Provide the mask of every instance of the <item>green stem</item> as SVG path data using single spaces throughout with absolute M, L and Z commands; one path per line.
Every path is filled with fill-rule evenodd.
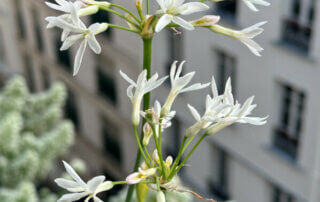
M 148 16 L 150 11 L 149 6 L 150 8 L 149 4 L 149 0 L 147 0 L 146 3 L 146 12 Z
M 141 29 L 140 26 L 131 20 L 129 19 L 125 16 L 116 11 L 103 6 L 100 6 L 101 9 L 112 13 L 122 18 L 133 25 L 138 29 L 140 30 Z
M 126 12 L 130 15 L 139 23 L 141 23 L 141 22 L 132 12 L 125 8 L 119 5 L 115 4 L 112 3 L 111 6 L 118 8 Z
M 149 160 L 150 164 L 148 165 L 151 165 L 152 161 L 152 159 L 150 155 L 146 146 L 144 145 L 143 144 L 143 148 Z
M 175 176 L 178 171 L 179 171 L 189 158 L 195 150 L 199 145 L 205 138 L 206 137 L 209 135 L 205 134 L 197 141 L 197 142 L 191 150 L 184 159 L 181 163 L 177 168 L 177 169 L 174 170 L 169 177 L 171 177 Z
M 147 78 L 149 79 L 151 75 L 151 64 L 152 38 L 147 38 L 149 39 L 143 39 L 143 69 L 146 69 L 147 71 Z M 149 108 L 150 102 L 150 93 L 148 93 L 144 95 L 143 100 L 144 101 L 143 106 L 144 104 L 143 109 L 146 110 Z M 126 198 L 126 202 L 131 202 L 132 197 L 134 189 L 134 185 L 131 185 L 128 190 Z M 135 166 L 134 167 L 134 171 L 137 171 L 140 164 L 141 156 L 141 154 L 139 150 L 138 150 L 136 158 Z M 140 142 L 142 142 L 143 138 L 143 134 L 141 131 Z M 145 122 L 145 118 L 143 121 L 142 128 Z
M 108 23 L 109 27 L 111 27 L 121 29 L 127 31 L 129 31 L 135 33 L 140 33 L 140 31 L 131 29 L 129 28 L 117 25 Z
M 111 183 L 114 185 L 126 184 L 128 182 L 124 181 L 115 181 Z
M 160 145 L 158 140 L 156 136 L 156 132 L 157 132 L 154 126 L 155 125 L 150 126 L 152 127 L 154 140 L 155 142 L 155 144 L 159 158 L 160 158 L 159 161 L 160 159 L 160 164 L 163 176 L 166 177 L 166 171 L 162 155 L 161 150 L 161 145 Z M 159 133 L 158 135 L 160 135 Z
M 184 146 L 187 139 L 188 138 L 184 137 L 182 144 L 180 147 L 178 154 L 171 168 L 172 168 L 169 175 L 169 178 L 170 180 L 171 176 L 179 162 L 184 150 Z
M 135 136 L 138 146 L 139 150 L 145 161 L 149 168 L 149 165 L 150 167 L 149 162 L 147 158 L 144 153 L 141 143 L 141 142 L 138 135 L 137 131 L 136 126 L 133 126 Z

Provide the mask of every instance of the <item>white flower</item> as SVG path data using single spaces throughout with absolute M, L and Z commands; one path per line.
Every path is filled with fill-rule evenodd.
M 157 169 L 155 168 L 149 168 L 149 169 L 145 167 L 146 168 L 140 167 L 139 166 L 138 172 L 135 172 L 127 176 L 126 180 L 127 184 L 136 184 L 147 178 L 152 176 L 156 174 Z
M 254 54 L 257 56 L 261 56 L 260 53 L 263 49 L 262 47 L 253 40 L 253 38 L 262 33 L 264 30 L 263 28 L 259 28 L 263 25 L 267 23 L 267 21 L 265 21 L 256 24 L 245 29 L 244 29 L 237 33 L 236 38 L 239 40 L 249 48 L 252 52 Z
M 133 105 L 132 119 L 132 123 L 137 126 L 139 124 L 140 120 L 140 107 L 143 96 L 147 93 L 153 90 L 158 87 L 166 80 L 168 76 L 162 78 L 158 80 L 158 75 L 157 73 L 152 76 L 148 81 L 147 78 L 147 71 L 143 70 L 138 77 L 136 84 L 132 79 L 130 79 L 124 72 L 120 71 L 121 76 L 131 85 L 127 88 L 127 94 L 131 101 Z M 135 88 L 135 92 L 133 94 L 133 92 L 134 87 Z
M 156 135 L 158 138 L 158 132 L 160 124 L 161 126 L 161 131 L 162 131 L 166 128 L 170 127 L 172 125 L 171 121 L 174 117 L 176 113 L 176 111 L 172 111 L 168 112 L 165 116 L 161 117 L 161 112 L 162 108 L 160 102 L 157 100 L 156 100 L 152 109 L 149 109 L 144 112 L 145 111 L 141 111 L 140 114 L 150 123 L 155 125 L 155 129 L 157 133 Z
M 54 4 L 49 2 L 45 2 L 45 4 L 51 8 L 62 12 L 69 13 L 70 13 L 70 10 L 69 3 L 71 3 L 73 2 L 69 2 L 65 0 L 56 0 L 54 1 L 58 4 Z M 83 3 L 79 1 L 76 1 L 73 3 L 76 8 L 80 9 L 83 4 Z
M 255 6 L 254 4 L 256 4 L 264 6 L 269 6 L 270 4 L 270 3 L 263 0 L 243 0 L 244 2 L 251 10 L 256 12 L 259 11 Z
M 71 47 L 76 41 L 81 40 L 80 46 L 76 54 L 74 64 L 74 68 L 73 75 L 77 74 L 80 68 L 82 61 L 87 45 L 97 54 L 100 54 L 101 50 L 101 46 L 94 36 L 104 31 L 108 28 L 108 23 L 95 23 L 91 25 L 87 28 L 84 23 L 80 19 L 78 15 L 77 15 L 75 6 L 69 1 L 70 14 L 72 23 L 68 22 L 68 21 L 58 17 L 47 17 L 46 19 L 50 24 L 58 27 L 63 29 L 64 31 L 76 33 L 70 36 L 65 39 L 60 50 L 65 50 Z
M 203 11 L 209 9 L 209 8 L 206 4 L 198 2 L 191 2 L 183 4 L 185 0 L 157 0 L 158 3 L 161 9 L 157 11 L 157 14 L 163 14 L 157 23 L 155 30 L 156 32 L 160 32 L 160 31 L 171 22 L 175 23 L 188 30 L 193 30 L 194 28 L 192 24 L 179 17 L 179 15 L 186 15 L 201 11 Z
M 209 84 L 209 83 L 205 84 L 197 83 L 190 86 L 186 87 L 190 82 L 194 76 L 195 72 L 190 72 L 183 76 L 180 76 L 181 72 L 182 72 L 182 68 L 185 61 L 181 62 L 178 68 L 176 67 L 177 61 L 174 61 L 171 67 L 170 71 L 171 89 L 166 101 L 162 109 L 161 114 L 162 116 L 166 116 L 169 112 L 174 101 L 177 96 L 181 93 L 198 90 L 205 88 L 210 85 Z
M 211 27 L 208 28 L 217 33 L 223 34 L 236 39 L 240 41 L 249 48 L 251 52 L 257 56 L 261 56 L 260 53 L 263 49 L 262 47 L 253 40 L 253 38 L 262 33 L 264 29 L 260 27 L 268 22 L 264 21 L 256 24 L 245 29 L 239 31 L 226 28 L 216 24 L 209 26 Z
M 73 179 L 74 180 L 63 179 L 65 178 L 59 178 L 54 181 L 61 187 L 72 193 L 65 194 L 57 201 L 60 202 L 71 202 L 76 201 L 82 198 L 87 196 L 85 202 L 88 202 L 92 197 L 94 201 L 95 202 L 101 202 L 103 201 L 96 196 L 96 195 L 101 192 L 109 190 L 113 187 L 113 183 L 110 181 L 105 181 L 104 183 L 105 177 L 106 176 L 98 176 L 93 178 L 86 183 L 82 180 L 79 176 L 69 164 L 63 161 L 65 168 L 68 173 Z
M 187 129 L 186 137 L 190 137 L 195 135 L 203 129 L 207 129 L 207 134 L 213 134 L 226 127 L 236 122 L 241 123 L 247 123 L 255 125 L 262 125 L 266 123 L 266 117 L 262 118 L 256 117 L 249 117 L 252 111 L 256 106 L 252 104 L 253 100 L 253 96 L 247 99 L 242 106 L 238 102 L 234 100 L 232 92 L 231 82 L 230 78 L 228 79 L 225 87 L 225 91 L 223 95 L 218 95 L 216 84 L 214 78 L 212 78 L 212 85 L 213 99 L 207 94 L 206 105 L 206 110 L 203 116 L 201 117 L 197 110 L 189 104 L 188 106 L 193 116 L 197 121 L 194 125 Z

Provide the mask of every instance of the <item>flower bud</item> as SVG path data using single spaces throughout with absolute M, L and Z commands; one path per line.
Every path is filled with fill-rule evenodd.
M 215 124 L 211 126 L 206 130 L 206 134 L 210 135 L 214 135 L 215 134 L 226 127 L 232 124 L 234 122 L 221 122 L 216 124 Z
M 157 149 L 155 149 L 152 155 L 153 159 L 157 162 L 156 163 L 160 164 L 160 158 L 159 158 Z
M 136 0 L 136 8 L 139 10 L 137 11 L 142 11 L 143 7 L 143 0 Z
M 210 26 L 217 23 L 220 19 L 220 16 L 210 15 L 206 15 L 201 18 L 191 22 L 192 25 L 197 26 Z
M 95 5 L 91 5 L 93 6 L 88 6 L 84 8 L 80 9 L 78 13 L 79 17 L 91 15 L 97 13 L 99 10 L 99 6 Z
M 170 167 L 173 161 L 173 160 L 172 156 L 168 156 L 166 159 L 165 164 L 167 167 Z
M 106 1 L 102 1 L 88 0 L 80 0 L 83 2 L 89 5 L 96 5 L 105 7 L 109 8 L 111 4 L 112 3 L 110 3 Z
M 143 141 L 143 145 L 146 146 L 149 144 L 150 138 L 151 138 L 153 134 L 151 126 L 150 127 L 149 123 L 145 123 L 143 129 L 144 134 Z
M 187 129 L 186 131 L 186 135 L 184 135 L 188 138 L 192 137 L 198 134 L 202 129 L 202 123 L 200 122 L 195 123 L 193 126 L 192 126 Z
M 162 191 L 158 191 L 157 193 L 156 200 L 158 202 L 166 202 L 165 196 L 163 192 Z

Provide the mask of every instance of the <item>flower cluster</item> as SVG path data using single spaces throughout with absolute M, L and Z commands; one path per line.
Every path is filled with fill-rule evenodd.
M 62 29 L 61 41 L 63 42 L 60 50 L 65 50 L 74 45 L 77 41 L 81 41 L 74 62 L 74 76 L 79 71 L 87 45 L 96 54 L 101 53 L 101 47 L 97 40 L 96 35 L 105 31 L 109 28 L 115 28 L 131 32 L 139 35 L 144 43 L 144 51 L 143 70 L 135 81 L 120 70 L 120 74 L 129 84 L 127 94 L 132 104 L 132 112 L 131 119 L 134 135 L 139 149 L 139 153 L 143 158 L 145 162 L 123 181 L 105 181 L 105 176 L 98 176 L 85 183 L 68 164 L 64 162 L 65 168 L 73 180 L 61 179 L 56 180 L 57 184 L 71 193 L 63 195 L 59 201 L 64 202 L 74 201 L 86 197 L 86 201 L 92 199 L 96 202 L 102 201 L 97 197 L 98 193 L 111 189 L 114 185 L 123 184 L 137 184 L 144 186 L 144 190 L 152 189 L 157 192 L 157 202 L 163 202 L 167 200 L 164 191 L 186 192 L 191 193 L 193 192 L 178 189 L 179 184 L 176 184 L 177 174 L 195 150 L 205 138 L 218 132 L 224 128 L 234 123 L 247 123 L 255 125 L 262 125 L 266 123 L 266 118 L 252 117 L 251 113 L 256 106 L 253 102 L 253 97 L 248 98 L 242 105 L 234 100 L 230 79 L 226 82 L 224 94 L 219 94 L 213 77 L 211 82 L 212 96 L 207 95 L 205 113 L 201 116 L 197 110 L 189 104 L 188 107 L 196 122 L 186 130 L 184 138 L 175 160 L 170 156 L 164 159 L 162 153 L 162 135 L 171 124 L 171 120 L 175 117 L 176 112 L 172 110 L 173 103 L 180 94 L 207 88 L 211 83 L 198 83 L 189 85 L 196 72 L 191 72 L 181 75 L 184 61 L 177 66 L 177 61 L 173 62 L 169 75 L 159 78 L 157 73 L 151 76 L 151 44 L 153 36 L 164 29 L 169 28 L 174 29 L 180 27 L 190 31 L 200 27 L 219 34 L 225 35 L 240 41 L 256 56 L 260 56 L 263 48 L 258 44 L 253 39 L 264 31 L 262 27 L 266 22 L 261 22 L 241 30 L 235 30 L 218 25 L 221 16 L 207 15 L 191 21 L 185 20 L 182 16 L 204 11 L 210 8 L 204 1 L 185 3 L 185 0 L 157 0 L 159 7 L 154 13 L 150 12 L 150 0 L 136 0 L 135 5 L 138 15 L 120 5 L 106 1 L 84 0 L 77 0 L 73 2 L 65 0 L 55 0 L 57 4 L 46 2 L 49 7 L 63 13 L 58 16 L 47 17 L 48 28 L 57 27 Z M 80 18 L 86 16 L 94 14 L 101 11 L 109 12 L 123 19 L 129 26 L 122 26 L 108 22 L 96 23 L 86 26 Z M 162 85 L 169 76 L 171 83 L 171 89 L 162 106 L 159 101 L 155 101 L 154 106 L 149 108 L 150 98 L 149 93 Z M 266 6 L 270 4 L 264 0 L 242 0 L 252 11 L 258 11 L 256 5 Z M 190 150 L 186 150 L 196 137 L 202 135 Z M 127 196 L 129 202 L 134 188 L 130 186 Z M 141 137 L 139 137 L 137 128 L 142 121 Z M 138 192 L 138 198 L 146 197 L 145 191 Z M 142 101 L 144 101 L 144 107 L 141 111 Z M 155 140 L 153 144 L 149 144 L 151 139 Z M 136 166 L 140 165 L 137 157 Z M 152 146 L 153 154 L 149 152 Z M 183 160 L 185 152 L 189 151 Z M 218 2 L 225 0 L 211 0 Z
M 147 0 L 147 14 L 143 16 L 143 4 L 142 0 L 136 0 L 136 5 L 140 18 L 136 17 L 132 12 L 121 6 L 116 4 L 112 4 L 106 1 L 82 0 L 77 0 L 74 2 L 63 0 L 55 0 L 56 4 L 48 2 L 46 4 L 53 9 L 63 13 L 63 15 L 47 17 L 48 28 L 57 27 L 62 29 L 61 39 L 63 43 L 61 50 L 65 50 L 69 48 L 79 40 L 82 41 L 76 54 L 74 62 L 74 75 L 77 74 L 81 65 L 85 50 L 88 45 L 93 52 L 97 54 L 101 53 L 101 48 L 95 37 L 98 34 L 105 31 L 110 27 L 121 29 L 139 34 L 144 38 L 152 38 L 154 34 L 166 28 L 170 28 L 181 27 L 187 30 L 193 30 L 197 27 L 207 28 L 214 32 L 228 36 L 239 40 L 247 46 L 255 55 L 260 56 L 260 53 L 263 49 L 252 39 L 264 31 L 260 27 L 267 22 L 262 22 L 245 29 L 239 31 L 230 29 L 217 24 L 221 16 L 209 15 L 204 16 L 199 19 L 191 21 L 184 20 L 181 16 L 203 11 L 208 10 L 210 6 L 201 2 L 191 2 L 185 3 L 184 0 L 156 0 L 159 5 L 159 9 L 155 11 L 153 15 L 149 13 L 149 0 Z M 99 23 L 95 23 L 87 27 L 81 20 L 80 17 L 91 15 L 101 10 L 110 12 L 124 19 L 129 26 L 129 28 L 118 25 L 111 24 L 110 22 Z M 269 6 L 269 3 L 263 0 L 242 0 L 252 11 L 258 11 L 255 5 Z M 112 8 L 117 8 L 126 13 L 124 14 L 120 13 Z M 74 35 L 68 36 L 72 33 Z

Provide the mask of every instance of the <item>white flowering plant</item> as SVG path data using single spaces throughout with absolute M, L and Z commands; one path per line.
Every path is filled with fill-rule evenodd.
M 189 85 L 196 72 L 192 72 L 181 75 L 184 61 L 177 66 L 177 61 L 173 62 L 169 75 L 159 78 L 158 74 L 151 75 L 151 54 L 153 37 L 164 29 L 171 29 L 175 31 L 179 27 L 191 31 L 197 28 L 204 28 L 215 33 L 225 35 L 240 41 L 256 56 L 261 56 L 262 47 L 252 39 L 263 32 L 262 26 L 267 22 L 261 22 L 242 30 L 235 30 L 218 25 L 221 16 L 207 15 L 191 21 L 185 20 L 182 16 L 205 11 L 210 7 L 202 0 L 195 2 L 186 2 L 182 0 L 157 0 L 158 9 L 152 12 L 150 8 L 150 0 L 135 0 L 136 11 L 132 11 L 118 4 L 105 1 L 85 0 L 68 1 L 64 0 L 55 0 L 56 3 L 45 3 L 51 8 L 60 11 L 62 15 L 46 17 L 48 28 L 57 27 L 62 29 L 61 41 L 63 42 L 61 50 L 65 50 L 74 45 L 77 41 L 81 41 L 80 45 L 75 57 L 74 66 L 74 75 L 78 74 L 87 45 L 96 54 L 101 53 L 101 47 L 95 36 L 111 28 L 124 30 L 140 36 L 143 43 L 143 70 L 135 81 L 120 70 L 121 76 L 129 83 L 127 94 L 132 104 L 132 120 L 133 132 L 139 149 L 133 173 L 128 175 L 124 181 L 106 181 L 104 176 L 95 177 L 86 183 L 80 178 L 68 163 L 64 162 L 65 167 L 73 180 L 61 179 L 56 180 L 57 184 L 71 193 L 63 195 L 58 201 L 63 202 L 69 202 L 84 198 L 86 202 L 92 199 L 96 202 L 100 202 L 101 198 L 96 197 L 98 193 L 106 191 L 119 184 L 126 184 L 131 185 L 128 190 L 125 201 L 132 201 L 133 192 L 136 184 L 136 198 L 141 202 L 146 201 L 146 194 L 148 190 L 156 191 L 156 201 L 161 202 L 166 201 L 166 192 L 188 192 L 201 199 L 215 201 L 212 199 L 206 199 L 191 191 L 180 189 L 176 179 L 179 172 L 195 150 L 204 139 L 235 123 L 246 123 L 256 125 L 264 125 L 267 117 L 262 118 L 250 116 L 256 106 L 253 102 L 253 97 L 249 98 L 242 104 L 235 100 L 232 93 L 232 88 L 230 78 L 226 83 L 224 92 L 220 95 L 213 76 L 210 83 L 203 84 L 199 83 Z M 176 112 L 172 110 L 172 105 L 179 94 L 203 89 L 211 86 L 212 95 L 207 95 L 205 101 L 206 111 L 202 116 L 193 106 L 187 105 L 196 122 L 187 129 L 177 156 L 174 160 L 171 156 L 164 158 L 162 152 L 162 134 L 171 124 Z M 127 27 L 108 22 L 96 23 L 88 26 L 82 21 L 82 17 L 94 14 L 98 12 L 109 12 L 122 18 L 128 25 Z M 150 108 L 150 93 L 164 82 L 169 77 L 171 82 L 171 89 L 163 106 L 159 101 L 155 101 L 154 106 Z M 270 4 L 263 0 L 242 0 L 253 11 L 258 11 L 257 6 L 266 6 Z M 154 149 L 149 143 L 152 138 L 154 142 Z M 138 126 L 141 125 L 140 136 L 138 132 Z M 210 0 L 216 2 L 220 2 L 225 0 Z

